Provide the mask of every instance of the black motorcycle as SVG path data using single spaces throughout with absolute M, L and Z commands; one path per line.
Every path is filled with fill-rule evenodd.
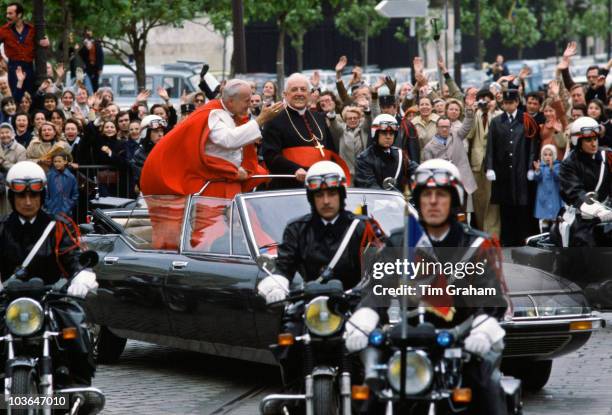
M 383 329 L 376 329 L 369 335 L 369 347 L 362 352 L 365 374 L 365 385 L 353 389 L 353 399 L 360 402 L 360 413 L 393 415 L 394 414 L 443 414 L 464 413 L 472 399 L 472 391 L 463 383 L 463 370 L 466 363 L 478 357 L 466 351 L 462 346 L 464 338 L 471 332 L 472 318 L 449 330 L 436 329 L 432 324 L 424 320 L 425 309 L 421 307 L 409 312 L 405 319 L 418 318 L 418 323 L 414 325 L 407 324 L 403 328 L 401 323 L 387 326 Z M 513 378 L 500 378 L 506 397 L 509 414 L 520 414 L 522 409 L 520 381 Z M 490 353 L 489 359 L 498 359 L 502 357 L 497 353 Z M 491 376 L 501 376 L 496 370 Z
M 288 394 L 274 394 L 264 397 L 260 405 L 260 413 L 265 414 L 282 412 L 284 406 L 291 414 L 295 411 L 309 415 L 351 415 L 351 372 L 352 364 L 348 358 L 344 344 L 343 335 L 345 322 L 350 316 L 350 310 L 355 307 L 360 297 L 358 293 L 351 290 L 345 292 L 341 281 L 324 277 L 316 281 L 305 283 L 303 289 L 291 291 L 286 299 L 280 303 L 286 303 L 284 314 L 284 326 L 294 328 L 290 331 L 278 334 L 278 343 L 270 346 L 273 352 L 281 362 L 284 381 L 289 377 L 281 361 L 302 362 L 302 375 L 303 383 L 294 388 L 304 393 Z
M 71 356 L 75 349 L 82 351 L 90 350 L 91 338 L 85 327 L 85 313 L 77 301 L 65 293 L 68 284 L 63 281 L 63 287 L 56 285 L 45 285 L 42 279 L 27 276 L 25 270 L 20 269 L 4 283 L 4 289 L 0 295 L 1 302 L 6 305 L 5 314 L 5 325 L 3 335 L 0 339 L 6 358 L 4 373 L 4 407 L 11 415 L 66 413 L 71 415 L 80 414 L 96 414 L 104 408 L 105 398 L 101 391 L 92 387 L 68 387 L 74 377 L 69 368 Z M 81 263 L 85 266 L 93 266 L 97 260 L 95 253 L 89 252 L 81 256 Z

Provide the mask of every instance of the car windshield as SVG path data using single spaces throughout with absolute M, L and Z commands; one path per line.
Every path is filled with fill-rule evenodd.
M 244 200 L 252 234 L 260 253 L 276 254 L 276 246 L 281 243 L 284 230 L 287 223 L 310 212 L 310 207 L 304 193 L 284 194 L 249 197 Z M 349 192 L 347 198 L 347 210 L 353 211 L 358 207 L 366 203 L 369 215 L 373 216 L 378 221 L 384 232 L 388 235 L 392 229 L 403 226 L 403 220 L 405 201 L 399 193 L 389 192 Z

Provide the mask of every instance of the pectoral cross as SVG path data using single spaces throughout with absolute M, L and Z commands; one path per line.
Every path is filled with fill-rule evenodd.
M 323 152 L 324 146 L 320 143 L 322 142 L 317 141 L 317 145 L 314 147 L 317 148 L 320 152 L 323 159 L 325 156 L 324 150 Z

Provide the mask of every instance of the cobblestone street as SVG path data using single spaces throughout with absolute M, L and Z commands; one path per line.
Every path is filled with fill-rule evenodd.
M 117 365 L 100 366 L 94 384 L 103 390 L 107 398 L 104 414 L 210 414 L 255 415 L 262 396 L 273 391 L 278 382 L 278 370 L 274 367 L 220 358 L 137 342 L 129 341 L 126 351 Z M 576 352 L 555 360 L 551 380 L 541 392 L 524 396 L 526 415 L 558 415 L 582 413 L 592 415 L 612 415 L 612 357 L 610 346 L 612 342 L 612 314 L 604 314 L 608 327 L 595 334 L 585 346 Z

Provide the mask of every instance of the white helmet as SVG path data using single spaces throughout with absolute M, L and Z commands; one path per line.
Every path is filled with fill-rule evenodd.
M 577 146 L 579 138 L 590 137 L 599 137 L 600 132 L 601 128 L 600 124 L 594 119 L 588 116 L 580 117 L 573 122 L 570 127 L 570 134 L 571 142 L 573 146 Z
M 445 188 L 450 188 L 453 195 L 453 207 L 463 207 L 465 196 L 465 190 L 461 181 L 461 176 L 457 167 L 452 163 L 446 160 L 440 159 L 432 159 L 424 162 L 416 169 L 413 179 L 413 196 L 417 201 L 416 205 L 419 206 L 418 199 L 420 193 L 423 189 L 440 187 Z
M 329 161 L 319 161 L 314 164 L 308 169 L 305 180 L 305 184 L 307 192 L 307 198 L 312 207 L 314 204 L 314 193 L 322 189 L 338 189 L 340 194 L 341 207 L 343 210 L 346 197 L 346 185 L 347 181 L 346 176 L 342 168 L 336 163 Z
M 167 128 L 167 123 L 164 119 L 157 115 L 152 114 L 144 117 L 141 122 L 140 127 L 140 137 L 141 139 L 145 138 L 148 130 L 149 129 Z
M 7 190 L 19 193 L 28 190 L 35 192 L 39 192 L 43 191 L 46 185 L 47 181 L 45 172 L 39 165 L 31 161 L 21 161 L 12 166 L 9 170 L 6 177 L 6 182 Z
M 371 137 L 375 139 L 376 132 L 381 130 L 384 131 L 391 130 L 395 132 L 398 130 L 398 124 L 397 119 L 393 116 L 389 114 L 380 114 L 373 120 L 371 128 Z

